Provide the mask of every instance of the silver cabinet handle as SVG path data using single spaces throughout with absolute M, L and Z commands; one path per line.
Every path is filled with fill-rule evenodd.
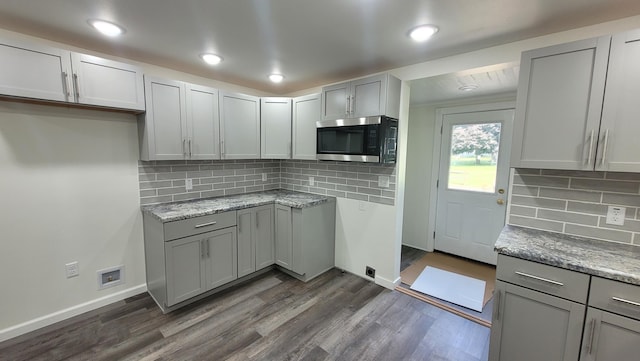
M 609 133 L 609 129 L 605 130 L 604 144 L 603 147 L 603 153 L 601 161 L 601 164 L 604 165 L 605 163 L 606 156 L 607 152 L 608 144 Z
M 587 165 L 590 165 L 591 163 L 593 151 L 594 137 L 594 129 L 592 129 L 590 135 L 589 140 L 590 138 L 589 150 L 588 152 Z
M 214 225 L 218 222 L 217 221 L 213 221 L 211 222 L 195 225 L 195 228 L 200 228 L 208 226 Z
M 587 350 L 588 354 L 591 354 L 593 350 L 593 344 L 595 332 L 596 323 L 596 319 L 592 319 L 590 322 L 589 340 L 587 346 Z
M 612 300 L 630 305 L 631 305 L 635 306 L 640 307 L 640 302 L 636 302 L 632 301 L 617 297 L 613 296 L 615 297 L 611 297 L 612 299 Z
M 350 115 L 353 115 L 354 111 L 355 96 L 353 95 L 351 95 L 350 98 L 351 99 L 349 103 L 350 105 Z
M 256 219 L 256 228 L 259 228 L 259 217 L 257 212 L 255 213 Z
M 541 281 L 555 285 L 560 286 L 564 286 L 564 284 L 563 283 L 544 278 L 536 276 L 521 272 L 517 271 L 515 271 L 515 274 L 525 277 Z
M 502 294 L 499 290 L 496 295 L 496 297 L 494 305 L 495 320 L 498 321 L 500 318 L 500 312 L 501 294 Z
M 201 240 L 200 243 L 201 258 L 204 259 L 205 257 L 205 251 L 204 249 L 205 245 L 204 244 L 204 240 Z
M 183 154 L 186 158 L 187 155 L 186 146 L 186 139 L 183 139 L 182 144 Z
M 221 143 L 221 158 L 224 158 L 225 150 L 224 140 L 221 140 L 220 145 Z
M 289 158 L 292 159 L 293 157 L 292 142 L 290 142 L 288 143 L 289 147 Z
M 206 245 L 206 255 L 208 259 L 210 256 L 210 239 L 206 239 L 205 241 Z
M 67 82 L 68 80 L 68 75 L 66 72 L 62 72 L 62 80 L 63 90 L 65 97 L 65 98 L 68 102 L 68 98 L 70 95 Z
M 76 101 L 79 102 L 79 98 L 80 98 L 78 80 L 78 76 L 75 72 L 73 75 L 74 88 L 75 90 Z
M 345 114 L 348 115 L 349 115 L 350 107 L 350 96 L 347 96 L 346 100 L 345 109 Z
M 242 231 L 242 225 L 241 227 L 242 221 L 242 217 L 238 217 L 237 221 L 238 231 L 240 234 Z
M 190 138 L 188 141 L 189 157 L 193 156 L 192 155 L 192 141 Z

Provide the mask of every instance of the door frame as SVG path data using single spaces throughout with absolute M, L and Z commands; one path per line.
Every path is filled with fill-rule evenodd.
M 443 119 L 445 115 L 488 111 L 511 110 L 515 110 L 515 101 L 507 101 L 503 102 L 499 102 L 471 105 L 441 108 L 436 108 L 436 118 L 433 136 L 432 167 L 431 168 L 431 187 L 429 193 L 429 213 L 427 235 L 427 251 L 433 252 L 435 247 L 435 239 L 434 235 L 436 223 L 437 198 L 438 194 L 437 183 L 439 178 L 442 136 Z M 511 174 L 510 179 L 508 186 L 511 187 Z M 506 217 L 508 217 L 509 210 L 507 207 L 507 213 Z

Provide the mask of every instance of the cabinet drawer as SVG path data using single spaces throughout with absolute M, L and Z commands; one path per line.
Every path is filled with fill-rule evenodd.
M 595 307 L 604 310 L 634 318 L 640 320 L 640 286 L 620 282 L 592 276 L 591 291 L 589 298 L 589 306 Z
M 164 223 L 164 229 L 165 241 L 168 241 L 192 235 L 211 231 L 236 225 L 236 211 L 231 211 L 222 213 L 192 218 L 172 222 Z
M 577 302 L 586 303 L 589 286 L 589 275 L 537 263 L 503 255 L 498 255 L 497 278 L 504 281 L 542 292 Z

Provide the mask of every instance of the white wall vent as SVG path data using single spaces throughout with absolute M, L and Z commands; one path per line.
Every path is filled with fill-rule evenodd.
M 103 289 L 119 285 L 124 283 L 124 265 L 113 267 L 100 270 L 97 271 L 98 289 Z

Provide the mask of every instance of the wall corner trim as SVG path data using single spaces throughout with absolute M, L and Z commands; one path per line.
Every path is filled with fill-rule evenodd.
M 147 291 L 147 284 L 142 284 L 112 294 L 83 303 L 58 311 L 0 330 L 0 342 L 2 342 L 38 329 L 51 325 L 55 323 L 110 304 L 139 294 Z
M 393 290 L 399 285 L 401 281 L 401 277 L 398 277 L 393 281 L 377 276 L 376 275 L 375 282 L 376 284 L 391 290 Z

